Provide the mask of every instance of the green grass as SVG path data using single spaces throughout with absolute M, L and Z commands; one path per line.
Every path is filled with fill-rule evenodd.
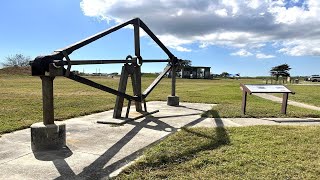
M 320 175 L 320 141 L 319 137 L 320 131 L 320 127 L 266 126 L 251 126 L 253 127 L 229 128 L 185 128 L 169 137 L 153 147 L 147 150 L 142 157 L 134 164 L 122 172 L 116 179 L 318 179 Z
M 280 114 L 281 105 L 276 103 L 253 96 L 248 96 L 247 116 L 241 116 L 241 91 L 239 87 L 239 83 L 263 83 L 263 80 L 250 79 L 234 80 L 227 79 L 215 80 L 203 80 L 177 79 L 177 93 L 181 101 L 191 102 L 219 104 L 213 108 L 218 112 L 220 117 L 320 117 L 320 112 L 289 106 L 287 115 Z M 24 76 L 0 75 L 0 134 L 24 128 L 29 127 L 32 123 L 42 121 L 42 112 L 41 81 L 39 77 Z M 55 111 L 55 119 L 60 120 L 112 109 L 115 102 L 115 96 L 58 76 L 54 81 Z M 148 101 L 157 100 L 165 101 L 167 97 L 171 92 L 171 80 L 165 78 L 154 90 L 147 99 Z M 117 89 L 119 78 L 92 77 L 90 79 Z M 146 89 L 148 85 L 152 82 L 154 78 L 147 77 L 143 77 L 142 82 L 143 89 Z M 129 80 L 128 84 L 127 93 L 132 94 L 131 82 Z M 316 97 L 316 93 L 313 93 L 315 97 L 309 101 L 320 101 Z M 209 112 L 206 116 L 214 116 L 214 114 Z
M 308 85 L 288 85 L 288 89 L 289 88 L 297 94 L 291 95 L 289 95 L 289 99 L 291 100 L 317 106 L 320 107 L 320 85 L 316 85 L 312 86 Z M 316 84 L 315 82 L 314 84 Z

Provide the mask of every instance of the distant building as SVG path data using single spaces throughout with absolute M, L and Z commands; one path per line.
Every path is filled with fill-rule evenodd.
M 181 78 L 198 79 L 211 79 L 210 72 L 211 67 L 197 66 L 190 66 L 188 67 L 183 67 L 181 70 Z

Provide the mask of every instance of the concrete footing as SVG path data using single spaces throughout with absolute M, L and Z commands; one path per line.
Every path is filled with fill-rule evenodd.
M 177 96 L 168 96 L 167 103 L 167 105 L 172 106 L 179 106 L 179 97 Z
M 54 150 L 58 150 L 66 146 L 66 127 L 64 123 L 58 122 L 54 124 L 45 125 L 41 122 L 31 125 L 31 147 L 33 151 L 41 151 Z

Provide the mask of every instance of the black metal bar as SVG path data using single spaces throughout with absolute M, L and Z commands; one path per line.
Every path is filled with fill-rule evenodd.
M 75 43 L 71 45 L 60 50 L 56 50 L 56 52 L 60 52 L 64 50 L 65 51 L 69 54 L 70 54 L 74 51 L 88 44 L 105 36 L 126 26 L 135 22 L 137 18 L 128 21 L 122 24 L 116 26 L 104 31 L 98 33 L 85 39 Z
M 120 92 L 116 90 L 103 85 L 97 83 L 90 80 L 77 75 L 71 72 L 70 71 L 70 75 L 66 78 L 68 78 L 72 80 L 76 81 L 80 83 L 85 84 L 92 87 L 99 89 L 103 91 L 108 92 L 115 95 L 120 96 L 127 99 L 128 100 L 140 101 L 141 103 L 141 99 L 138 97 L 131 96 L 127 94 Z
M 149 63 L 162 62 L 170 62 L 170 60 L 169 59 L 165 60 L 159 60 L 161 59 L 157 60 L 155 59 L 153 60 L 144 60 L 141 62 L 145 63 Z
M 147 108 L 146 101 L 145 99 L 143 100 L 144 108 L 145 112 L 147 112 Z
M 155 87 L 161 80 L 164 76 L 172 67 L 169 65 L 167 65 L 162 73 L 155 79 L 143 93 L 143 98 L 146 98 L 151 92 Z
M 135 55 L 138 57 L 140 57 L 140 35 L 139 31 L 140 23 L 140 19 L 136 19 L 136 22 L 134 24 L 134 39 Z
M 137 25 L 141 27 L 160 47 L 169 57 L 170 59 L 174 57 L 174 56 L 166 47 L 155 35 L 146 25 L 145 23 L 138 18 L 135 18 L 117 26 L 113 27 L 109 29 L 98 33 L 85 39 L 75 43 L 67 47 L 54 51 L 56 52 L 55 55 L 58 54 L 60 54 L 60 52 L 65 51 L 68 55 L 72 53 L 74 51 L 88 44 L 105 36 L 126 26 L 130 24 Z
M 129 72 L 132 72 L 132 65 L 131 65 L 126 64 L 122 66 L 121 74 L 119 82 L 118 91 L 118 92 L 125 93 L 126 91 L 127 83 L 129 75 Z M 117 96 L 114 108 L 113 118 L 121 118 L 123 108 L 124 98 L 125 97 Z
M 72 65 L 81 65 L 98 64 L 110 64 L 127 63 L 132 63 L 132 60 L 71 60 L 70 63 Z M 170 60 L 158 59 L 152 59 L 148 60 L 143 60 L 143 63 L 147 63 L 164 62 L 170 62 Z M 56 60 L 55 65 L 59 66 L 68 65 L 68 62 L 66 61 L 57 61 Z
M 141 67 L 139 66 L 130 65 L 133 67 L 133 74 L 131 76 L 132 85 L 133 93 L 134 95 L 139 97 L 142 98 L 141 93 Z M 143 111 L 142 110 L 141 102 L 135 102 L 136 111 L 139 112 Z
M 170 59 L 174 57 L 174 56 L 166 47 L 156 36 L 146 25 L 145 23 L 144 25 L 144 22 L 140 20 L 140 27 L 155 41 L 164 52 L 168 55 Z
M 171 96 L 175 96 L 176 94 L 176 72 L 177 66 L 172 66 L 171 71 L 172 84 L 171 95 Z
M 131 104 L 131 100 L 129 100 L 128 103 L 127 109 L 125 117 L 128 118 L 130 110 Z

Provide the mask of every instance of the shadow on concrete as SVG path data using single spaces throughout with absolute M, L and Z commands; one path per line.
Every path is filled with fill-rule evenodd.
M 67 147 L 64 147 L 64 148 L 60 150 L 44 151 L 33 151 L 33 153 L 35 157 L 37 160 L 46 161 L 51 161 L 59 159 L 64 159 L 69 157 L 73 154 L 71 150 Z
M 176 115 L 161 116 L 157 116 L 157 118 L 166 118 L 179 117 L 191 116 L 195 115 L 199 115 L 199 113 L 192 113 L 190 114 Z
M 162 140 L 167 136 L 171 134 L 171 133 L 160 139 L 159 139 L 145 147 L 137 151 L 132 153 L 124 158 L 119 160 L 112 164 L 105 167 L 105 166 L 120 150 L 138 134 L 140 130 L 144 128 L 148 128 L 159 131 L 176 132 L 178 129 L 160 120 L 161 117 L 155 117 L 149 114 L 146 118 L 139 122 L 135 121 L 128 122 L 128 124 L 136 125 L 124 136 L 107 150 L 98 158 L 88 166 L 84 168 L 82 172 L 76 175 L 64 159 L 53 160 L 53 163 L 59 172 L 61 176 L 56 179 L 83 179 L 81 178 L 90 179 L 99 179 L 109 177 L 110 173 L 111 173 L 133 160 L 142 153 L 145 149 Z M 192 126 L 199 123 L 206 118 L 199 118 L 185 125 L 184 127 Z M 151 122 L 158 124 L 153 126 L 147 124 Z M 179 115 L 175 116 L 170 117 L 176 117 L 189 116 L 187 115 Z M 196 115 L 194 114 L 188 114 L 191 115 Z
M 178 107 L 186 108 L 187 109 L 194 110 L 202 112 L 205 112 L 205 110 L 198 109 L 196 108 L 186 107 L 188 106 L 179 105 Z
M 163 154 L 158 157 L 154 157 L 158 160 L 154 160 L 147 162 L 142 162 L 136 165 L 135 169 L 139 169 L 143 171 L 146 167 L 153 169 L 171 168 L 171 167 L 184 162 L 191 161 L 198 156 L 196 155 L 203 151 L 213 150 L 223 146 L 230 145 L 230 140 L 229 136 L 224 126 L 223 121 L 219 118 L 215 118 L 216 124 L 219 124 L 221 126 L 214 129 L 205 130 L 207 129 L 188 128 L 191 126 L 205 119 L 206 118 L 200 118 L 188 124 L 181 128 L 183 132 L 184 131 L 191 134 L 199 137 L 197 142 L 192 142 L 193 145 L 189 145 L 190 141 L 186 140 L 186 141 L 181 140 L 179 143 L 179 151 L 171 154 Z M 178 140 L 182 138 L 192 137 L 187 135 L 183 134 L 183 136 L 177 138 L 174 140 Z M 122 173 L 130 173 L 131 170 L 125 171 Z

